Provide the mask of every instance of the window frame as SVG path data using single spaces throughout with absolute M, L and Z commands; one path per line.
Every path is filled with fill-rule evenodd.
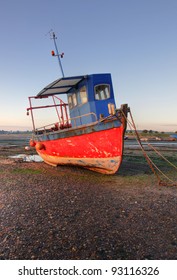
M 110 88 L 110 84 L 98 84 L 94 86 L 94 94 L 95 100 L 99 100 L 98 101 L 102 100 L 106 100 L 110 98 L 111 97 Z M 105 87 L 104 91 L 105 91 L 106 87 L 108 90 L 108 94 L 105 93 L 107 92 L 104 92 L 103 91 L 104 98 L 102 98 L 102 95 L 101 90 L 98 94 L 96 91 L 96 88 L 100 86 L 105 86 Z
M 73 101 L 72 94 L 68 96 L 68 101 L 69 109 L 71 109 L 75 106 L 73 106 Z M 71 102 L 70 103 L 70 101 L 71 101 Z
M 73 108 L 77 106 L 78 105 L 77 92 L 76 92 L 72 94 L 72 98 Z
M 79 89 L 80 98 L 81 104 L 82 105 L 88 102 L 88 95 L 86 86 L 85 85 Z M 84 98 L 83 98 L 81 93 L 84 92 L 85 93 L 85 94 Z M 83 101 L 85 97 L 86 101 Z M 84 91 L 83 90 L 84 88 Z

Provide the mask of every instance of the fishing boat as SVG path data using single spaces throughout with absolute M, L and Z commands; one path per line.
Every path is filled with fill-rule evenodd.
M 172 134 L 171 136 L 170 134 L 170 139 L 173 141 L 177 141 L 177 134 Z
M 105 174 L 114 174 L 119 168 L 122 162 L 124 142 L 124 136 L 127 124 L 126 120 L 128 109 L 127 104 L 121 105 L 120 109 L 116 109 L 116 105 L 114 95 L 111 74 L 107 73 L 92 74 L 68 77 L 64 76 L 60 58 L 61 56 L 58 51 L 55 34 L 53 32 L 53 37 L 56 49 L 56 55 L 52 50 L 52 55 L 57 56 L 63 77 L 54 81 L 42 89 L 37 95 L 29 97 L 29 102 L 30 106 L 27 110 L 27 114 L 31 115 L 33 127 L 33 136 L 30 142 L 30 146 L 35 147 L 37 152 L 45 162 L 53 166 L 66 165 L 80 166 L 90 170 Z M 56 115 L 56 121 L 36 128 L 34 116 L 34 110 L 44 109 L 55 109 Z M 53 104 L 50 101 L 47 105 L 33 106 L 34 102 L 42 100 L 52 100 Z M 66 103 L 58 96 L 66 95 Z

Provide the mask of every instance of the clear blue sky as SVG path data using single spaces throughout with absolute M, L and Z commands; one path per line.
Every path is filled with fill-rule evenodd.
M 112 76 L 117 107 L 122 103 L 128 103 L 134 116 L 138 129 L 151 129 L 161 131 L 177 131 L 177 0 L 171 0 L 37 0 L 1 0 L 0 7 L 0 99 L 0 129 L 31 129 L 31 119 L 25 115 L 28 104 L 28 96 L 34 95 L 49 83 L 61 76 L 58 65 L 57 60 L 51 56 L 50 52 L 53 48 L 53 42 L 47 34 L 52 27 L 58 38 L 57 42 L 60 50 L 66 53 L 62 61 L 64 70 L 66 76 L 110 72 Z

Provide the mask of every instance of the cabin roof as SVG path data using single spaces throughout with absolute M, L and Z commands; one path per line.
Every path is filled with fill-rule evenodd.
M 76 76 L 74 77 L 66 77 L 58 79 L 54 81 L 45 87 L 38 93 L 36 97 L 40 97 L 52 95 L 61 94 L 66 94 L 70 92 L 72 88 L 75 88 L 79 82 L 80 82 L 88 76 Z

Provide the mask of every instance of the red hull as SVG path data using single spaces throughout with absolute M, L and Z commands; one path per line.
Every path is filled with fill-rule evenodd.
M 101 173 L 108 174 L 114 174 L 118 169 L 120 165 L 122 160 L 123 148 L 123 141 L 124 129 L 122 125 L 120 127 L 116 127 L 108 129 L 80 135 L 54 140 L 49 140 L 37 142 L 36 149 L 39 155 L 43 158 L 46 163 L 57 166 L 58 165 L 75 165 L 84 167 Z

